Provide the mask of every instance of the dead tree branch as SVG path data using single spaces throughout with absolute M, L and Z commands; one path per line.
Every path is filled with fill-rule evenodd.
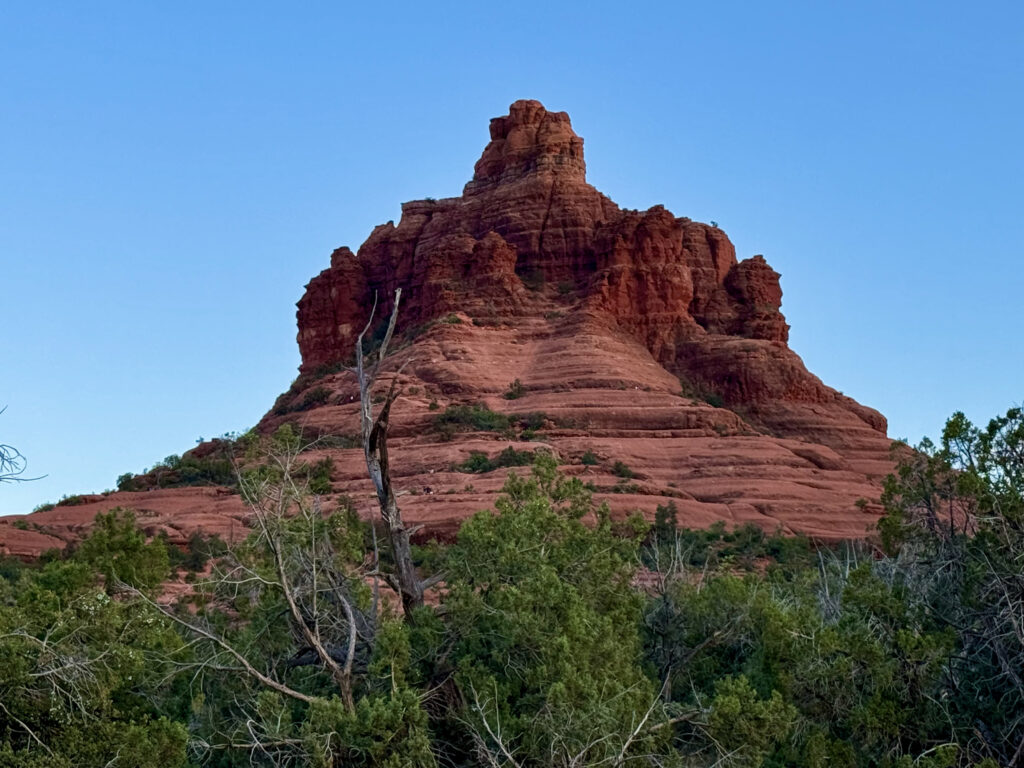
M 391 407 L 400 392 L 397 386 L 402 367 L 395 373 L 379 413 L 375 417 L 373 411 L 372 389 L 382 368 L 396 326 L 401 295 L 401 288 L 395 290 L 394 303 L 386 331 L 376 356 L 364 354 L 363 341 L 372 324 L 377 305 L 376 296 L 368 321 L 356 340 L 355 351 L 356 364 L 354 369 L 360 390 L 360 419 L 365 459 L 370 478 L 374 485 L 382 520 L 386 529 L 395 565 L 394 579 L 385 579 L 397 585 L 406 618 L 410 619 L 414 611 L 424 603 L 424 592 L 429 583 L 420 580 L 412 559 L 410 539 L 412 531 L 404 525 L 391 478 L 387 439 Z
M 136 588 L 126 585 L 122 585 L 122 589 L 130 593 L 190 632 L 209 641 L 234 658 L 242 667 L 247 674 L 266 687 L 288 697 L 308 704 L 317 701 L 317 697 L 309 696 L 293 689 L 260 672 L 237 650 L 217 635 L 201 627 L 178 616 L 171 611 L 152 600 Z
M 22 476 L 27 468 L 27 460 L 19 450 L 12 445 L 0 443 L 0 483 L 9 482 L 26 482 L 40 479 L 45 476 L 28 478 Z M 0 416 L 6 411 L 6 406 L 0 409 Z

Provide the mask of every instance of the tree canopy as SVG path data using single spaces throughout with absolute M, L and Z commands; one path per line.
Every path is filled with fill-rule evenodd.
M 891 768 L 1024 765 L 1024 565 L 1024 415 L 1013 409 L 981 428 L 954 414 L 937 443 L 896 447 L 897 469 L 885 483 L 879 539 L 822 547 L 748 527 L 683 530 L 671 500 L 660 507 L 652 526 L 637 516 L 616 520 L 577 479 L 560 474 L 555 456 L 540 450 L 526 473 L 511 471 L 498 504 L 466 520 L 454 542 L 414 545 L 409 552 L 422 583 L 437 583 L 411 611 L 387 584 L 394 562 L 382 521 L 362 521 L 348 499 L 324 495 L 292 432 L 264 439 L 238 483 L 255 521 L 251 537 L 232 546 L 193 536 L 185 551 L 139 532 L 130 510 L 103 514 L 80 545 L 31 563 L 0 562 L 0 766 L 32 766 L 382 766 L 532 768 L 555 766 L 886 766 Z

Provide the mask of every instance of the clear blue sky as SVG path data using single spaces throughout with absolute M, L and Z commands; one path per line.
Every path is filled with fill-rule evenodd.
M 761 252 L 781 274 L 792 346 L 824 381 L 887 414 L 893 436 L 935 435 L 952 410 L 983 420 L 1024 398 L 1020 300 L 1024 290 L 1024 4 L 1011 2 L 537 3 L 281 4 L 249 2 L 101 3 L 5 2 L 0 8 L 0 356 L 0 440 L 20 447 L 44 481 L 0 488 L 0 513 L 19 513 L 64 494 L 104 490 L 124 471 L 137 471 L 206 437 L 253 425 L 297 373 L 294 303 L 337 245 L 359 246 L 375 224 L 398 218 L 401 201 L 458 194 L 488 137 L 488 120 L 522 97 L 568 112 L 585 143 L 590 181 L 622 205 L 642 209 L 661 202 L 678 215 L 720 222 L 744 257 Z

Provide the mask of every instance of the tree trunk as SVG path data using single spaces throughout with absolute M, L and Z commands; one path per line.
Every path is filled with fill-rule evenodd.
M 375 487 L 382 520 L 385 524 L 395 566 L 394 581 L 401 598 L 405 617 L 410 620 L 415 609 L 423 605 L 424 584 L 419 578 L 412 560 L 410 534 L 404 525 L 391 482 L 387 445 L 387 435 L 391 405 L 397 396 L 397 372 L 379 414 L 375 419 L 372 410 L 372 386 L 383 362 L 396 324 L 401 293 L 399 288 L 395 293 L 395 300 L 386 334 L 380 348 L 377 361 L 365 367 L 362 340 L 372 323 L 374 311 L 356 342 L 356 372 L 360 390 L 361 412 L 361 427 L 365 459 L 369 475 Z

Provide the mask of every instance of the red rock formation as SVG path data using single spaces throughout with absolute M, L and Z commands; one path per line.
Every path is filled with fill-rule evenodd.
M 406 291 L 399 329 L 416 327 L 457 310 L 511 320 L 524 314 L 523 277 L 535 288 L 551 284 L 579 299 L 575 310 L 605 316 L 610 324 L 633 335 L 670 371 L 690 377 L 735 405 L 777 400 L 833 404 L 863 418 L 872 428 L 885 431 L 881 415 L 854 405 L 821 384 L 785 346 L 789 331 L 780 310 L 782 296 L 778 275 L 760 255 L 738 263 L 732 243 L 721 229 L 674 216 L 660 205 L 643 212 L 622 210 L 586 182 L 582 140 L 573 132 L 567 114 L 549 112 L 537 101 L 516 101 L 507 115 L 491 121 L 491 138 L 462 197 L 405 203 L 400 223 L 378 226 L 356 255 L 343 247 L 332 256 L 332 266 L 311 281 L 298 305 L 299 343 L 304 373 L 350 358 L 355 337 L 365 324 L 375 295 L 380 297 L 382 318 L 397 287 Z
M 62 549 L 68 544 L 79 540 L 88 532 L 97 514 L 119 508 L 132 510 L 141 529 L 151 536 L 163 533 L 171 544 L 184 546 L 193 532 L 199 531 L 207 536 L 217 535 L 228 541 L 235 541 L 247 535 L 249 515 L 240 496 L 220 487 L 186 487 L 139 492 L 120 492 L 82 496 L 75 504 L 59 506 L 20 517 L 12 516 L 0 518 L 0 556 L 32 557 L 50 549 Z M 16 523 L 28 526 L 28 530 L 18 530 Z
M 297 306 L 302 375 L 259 425 L 264 431 L 290 420 L 311 433 L 351 433 L 357 430 L 354 381 L 342 368 L 378 299 L 375 329 L 388 317 L 395 288 L 403 290 L 394 366 L 407 361 L 401 380 L 405 389 L 392 414 L 392 461 L 407 520 L 426 524 L 426 535 L 451 533 L 468 514 L 492 504 L 505 472 L 471 475 L 453 469 L 477 449 L 493 455 L 508 445 L 554 450 L 568 471 L 582 474 L 619 513 L 639 508 L 648 514 L 670 498 L 678 504 L 683 525 L 750 522 L 828 538 L 864 535 L 879 507 L 854 503 L 878 498 L 880 477 L 890 468 L 885 418 L 821 383 L 787 345 L 788 327 L 782 314 L 779 276 L 760 255 L 740 262 L 723 230 L 676 216 L 659 206 L 643 212 L 621 209 L 586 182 L 582 143 L 565 113 L 548 111 L 536 100 L 513 103 L 508 116 L 491 120 L 489 141 L 461 197 L 405 203 L 399 223 L 379 225 L 355 254 L 343 247 L 332 253 L 330 267 L 311 280 Z M 208 530 L 229 534 L 245 515 L 240 500 L 200 488 L 97 497 L 88 505 L 33 516 L 45 531 L 73 539 L 76 526 L 103 508 L 143 505 L 151 527 L 187 537 L 190 515 Z M 513 416 L 534 413 L 540 447 L 519 427 L 512 435 L 457 433 L 449 441 L 433 425 L 440 408 L 476 401 Z M 333 449 L 335 491 L 350 494 L 367 515 L 374 509 L 360 450 Z M 638 477 L 625 484 L 610 471 L 616 460 L 630 465 Z M 309 391 L 320 387 L 330 394 L 317 408 L 300 407 Z M 527 388 L 524 396 L 510 401 L 501 396 L 516 378 Z M 579 463 L 586 450 L 600 457 L 598 467 Z
M 862 535 L 870 521 L 853 502 L 878 497 L 877 479 L 889 469 L 885 418 L 822 384 L 788 347 L 779 276 L 760 255 L 738 262 L 733 245 L 721 229 L 676 217 L 659 205 L 645 212 L 623 210 L 586 182 L 582 143 L 564 113 L 547 112 L 537 101 L 521 101 L 491 123 L 490 139 L 461 198 L 406 203 L 399 226 L 379 226 L 355 256 L 349 253 L 309 284 L 298 310 L 303 372 L 309 373 L 351 357 L 355 335 L 365 324 L 375 294 L 388 312 L 395 287 L 406 291 L 399 329 L 411 330 L 456 311 L 476 324 L 439 325 L 413 341 L 407 386 L 423 395 L 404 398 L 393 420 L 408 482 L 446 491 L 443 500 L 406 499 L 412 518 L 429 507 L 422 520 L 452 528 L 466 511 L 457 476 L 424 478 L 433 468 L 488 446 L 479 435 L 440 445 L 421 406 L 435 396 L 442 405 L 481 399 L 502 411 L 542 410 L 556 421 L 545 431 L 547 442 L 569 462 L 588 446 L 629 460 L 648 481 L 637 494 L 608 495 L 621 508 L 653 508 L 664 495 L 686 498 L 684 521 L 757 519 L 825 536 Z M 352 431 L 354 390 L 345 374 L 318 381 L 338 392 L 334 405 L 301 416 L 308 428 Z M 511 403 L 496 397 L 516 377 L 528 386 L 527 396 Z M 502 259 L 480 259 L 480 243 L 499 242 Z M 743 413 L 681 399 L 679 376 L 684 392 Z M 346 485 L 359 482 L 361 471 L 356 460 Z M 499 486 L 501 473 L 486 481 L 490 491 Z

